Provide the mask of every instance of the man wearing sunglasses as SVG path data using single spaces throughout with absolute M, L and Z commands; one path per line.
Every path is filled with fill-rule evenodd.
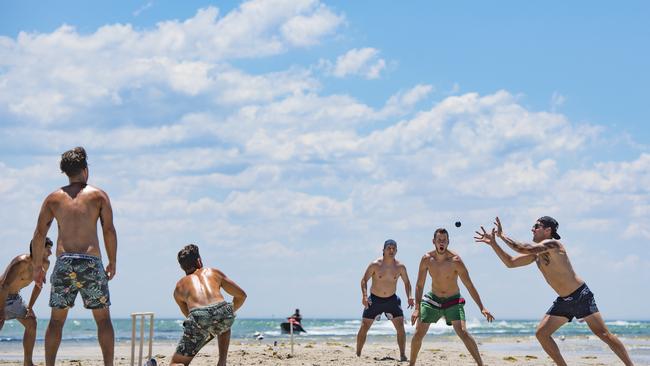
M 532 229 L 534 243 L 523 243 L 512 239 L 505 235 L 499 217 L 495 221 L 495 226 L 489 234 L 482 226 L 475 238 L 476 242 L 482 242 L 490 245 L 497 255 L 508 268 L 524 266 L 535 262 L 548 283 L 558 295 L 553 304 L 537 327 L 536 336 L 545 351 L 557 365 L 563 366 L 567 364 L 552 336 L 557 329 L 574 318 L 584 319 L 593 333 L 606 343 L 619 358 L 627 365 L 633 365 L 625 347 L 618 338 L 609 331 L 597 307 L 593 294 L 582 279 L 575 273 L 569 260 L 566 249 L 559 240 L 561 238 L 557 231 L 559 224 L 553 217 L 543 216 L 537 220 Z M 496 237 L 500 238 L 512 249 L 521 254 L 514 257 L 505 252 L 496 242 Z

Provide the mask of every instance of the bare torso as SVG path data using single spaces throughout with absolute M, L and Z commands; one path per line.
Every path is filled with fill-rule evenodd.
M 105 193 L 99 189 L 92 186 L 80 183 L 73 183 L 54 192 L 48 196 L 46 203 L 51 210 L 58 224 L 58 236 L 56 250 L 57 257 L 63 253 L 79 253 L 97 256 L 101 256 L 97 231 L 97 222 L 100 216 L 100 212 L 103 202 L 107 199 Z
M 547 282 L 555 291 L 560 297 L 568 296 L 585 282 L 577 276 L 572 267 L 564 246 L 560 244 L 557 248 L 548 250 L 537 255 L 535 260 L 537 265 Z
M 194 308 L 201 307 L 224 301 L 224 298 L 221 292 L 222 278 L 220 272 L 213 269 L 204 267 L 197 270 L 191 274 L 185 276 L 178 281 L 174 294 L 183 299 L 189 310 Z
M 427 268 L 429 274 L 432 280 L 432 293 L 439 297 L 448 297 L 459 293 L 460 291 L 458 285 L 458 272 L 456 267 L 460 258 L 452 252 L 448 251 L 443 255 L 436 255 L 436 251 L 431 251 L 425 255 Z
M 390 262 L 386 262 L 381 258 L 375 261 L 371 264 L 373 271 L 372 276 L 371 293 L 380 297 L 390 297 L 396 293 L 396 288 L 403 264 L 396 260 Z
M 16 271 L 17 269 L 16 275 L 11 283 L 6 284 L 7 293 L 12 294 L 16 294 L 23 288 L 27 287 L 33 281 L 32 270 L 33 272 L 32 260 L 28 254 L 24 254 L 14 258 L 0 278 L 0 286 L 5 286 L 5 281 L 9 272 L 14 266 Z M 45 260 L 43 264 L 46 271 L 49 265 L 49 261 Z

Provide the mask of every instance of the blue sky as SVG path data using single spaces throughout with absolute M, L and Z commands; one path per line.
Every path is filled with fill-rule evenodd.
M 539 318 L 555 297 L 535 267 L 507 270 L 489 248 L 472 243 L 472 231 L 500 214 L 508 234 L 529 240 L 531 225 L 539 215 L 555 215 L 576 271 L 591 285 L 605 318 L 646 319 L 648 295 L 639 291 L 650 279 L 650 258 L 646 247 L 650 234 L 650 157 L 646 85 L 650 83 L 648 42 L 650 7 L 645 3 L 547 2 L 543 4 L 460 2 L 449 4 L 418 1 L 398 5 L 385 1 L 273 1 L 242 2 L 66 2 L 54 4 L 26 1 L 0 4 L 0 218 L 4 224 L 5 262 L 27 248 L 42 198 L 67 180 L 57 170 L 60 153 L 79 144 L 89 151 L 91 183 L 104 188 L 112 198 L 119 240 L 117 277 L 110 284 L 115 317 L 152 309 L 162 316 L 180 317 L 170 293 L 181 274 L 174 257 L 184 243 L 199 243 L 205 262 L 221 268 L 250 293 L 241 317 L 283 316 L 299 306 L 307 317 L 360 317 L 359 280 L 369 262 L 380 255 L 383 240 L 395 239 L 414 283 L 420 255 L 431 248 L 431 234 L 439 226 L 451 229 L 451 244 L 462 256 L 486 305 L 497 318 Z M 48 317 L 46 293 L 38 300 L 37 315 Z M 91 316 L 78 305 L 70 316 Z M 480 316 L 475 306 L 468 304 L 470 317 Z M 452 227 L 457 219 L 464 223 L 460 230 Z

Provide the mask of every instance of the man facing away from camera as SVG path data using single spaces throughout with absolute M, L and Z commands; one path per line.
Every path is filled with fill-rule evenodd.
M 218 269 L 204 267 L 199 252 L 198 246 L 191 244 L 184 247 L 178 254 L 178 262 L 186 275 L 178 281 L 174 291 L 174 298 L 186 319 L 183 324 L 184 332 L 169 365 L 189 365 L 201 348 L 214 338 L 217 338 L 219 357 L 217 366 L 226 366 L 227 356 L 231 333 L 231 327 L 235 319 L 235 313 L 243 304 L 246 298 L 246 293 L 237 284 Z M 232 303 L 226 302 L 222 294 L 221 289 L 234 297 Z
M 53 221 L 56 220 L 58 225 L 58 236 L 56 246 L 57 259 L 51 277 L 51 291 L 49 304 L 52 309 L 49 323 L 45 336 L 45 360 L 47 366 L 54 366 L 69 308 L 73 306 L 79 292 L 85 308 L 90 309 L 97 325 L 98 339 L 105 366 L 112 366 L 114 357 L 114 332 L 110 316 L 110 299 L 108 283 L 116 274 L 117 239 L 113 221 L 112 209 L 108 195 L 102 190 L 87 183 L 89 175 L 86 150 L 82 147 L 77 147 L 62 154 L 60 165 L 61 171 L 68 176 L 69 184 L 56 190 L 47 196 L 41 207 L 33 239 L 33 278 L 37 287 L 42 287 L 45 279 L 45 271 L 43 267 L 43 254 L 45 237 Z M 97 231 L 97 221 L 100 221 L 107 256 L 109 262 L 105 269 L 102 263 L 100 247 Z

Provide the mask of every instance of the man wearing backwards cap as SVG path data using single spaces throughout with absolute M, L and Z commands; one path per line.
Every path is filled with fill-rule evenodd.
M 557 230 L 559 225 L 556 220 L 548 216 L 543 216 L 536 221 L 532 228 L 534 243 L 524 243 L 513 240 L 504 234 L 501 223 L 498 216 L 495 221 L 495 228 L 489 233 L 481 226 L 481 232 L 476 231 L 475 241 L 489 244 L 505 265 L 510 268 L 524 266 L 535 262 L 548 283 L 555 291 L 559 295 L 538 326 L 536 336 L 547 354 L 551 357 L 556 364 L 562 366 L 567 364 L 563 358 L 557 345 L 551 335 L 567 322 L 572 321 L 573 317 L 584 319 L 593 333 L 603 340 L 626 365 L 633 365 L 625 347 L 617 337 L 610 333 L 596 305 L 593 294 L 582 279 L 575 274 Z M 521 254 L 513 257 L 504 251 L 496 242 L 496 237 L 500 238 L 512 249 Z
M 360 356 L 366 340 L 367 333 L 374 321 L 380 319 L 382 312 L 393 322 L 397 332 L 397 340 L 400 351 L 400 361 L 406 361 L 405 347 L 406 337 L 400 299 L 396 294 L 397 280 L 401 277 L 405 287 L 409 308 L 413 307 L 414 300 L 411 294 L 411 287 L 405 265 L 395 259 L 397 244 L 394 240 L 390 239 L 385 241 L 383 249 L 383 256 L 370 263 L 361 281 L 362 301 L 364 308 L 362 323 L 357 336 L 357 356 Z M 372 277 L 371 292 L 370 298 L 367 293 L 367 282 Z

